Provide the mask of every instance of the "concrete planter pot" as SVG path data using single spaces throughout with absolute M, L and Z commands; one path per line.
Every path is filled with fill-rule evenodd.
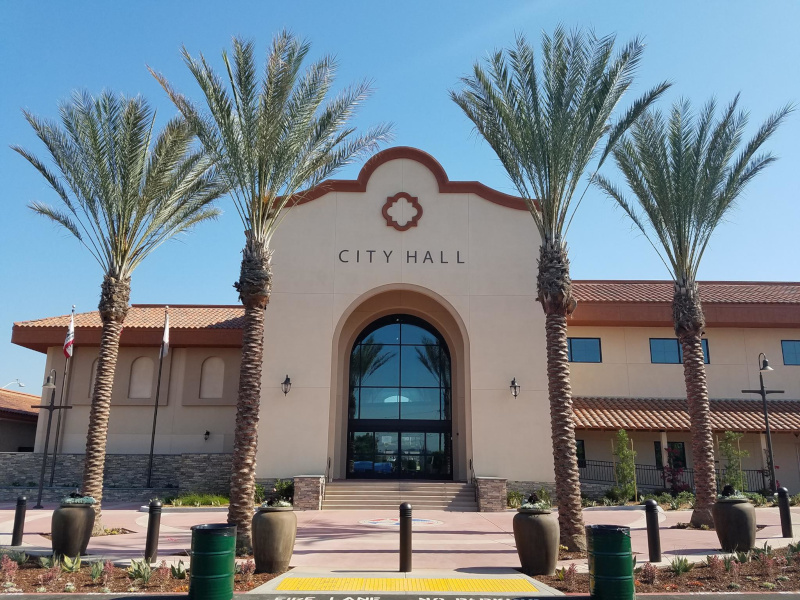
M 287 570 L 293 553 L 297 527 L 297 519 L 292 507 L 259 507 L 252 521 L 252 540 L 255 565 L 257 573 L 277 573 Z
M 754 506 L 745 499 L 736 498 L 734 499 L 719 499 L 712 508 L 712 512 L 715 528 L 722 550 L 726 552 L 745 551 L 754 548 L 756 537 L 756 519 Z
M 557 518 L 548 510 L 520 508 L 513 519 L 513 528 L 516 546 L 523 573 L 530 576 L 543 575 L 551 575 L 555 572 L 559 551 L 560 536 Z
M 95 518 L 95 512 L 91 504 L 63 504 L 54 511 L 51 519 L 52 547 L 53 553 L 62 556 L 73 557 L 86 554 L 87 547 L 90 540 Z

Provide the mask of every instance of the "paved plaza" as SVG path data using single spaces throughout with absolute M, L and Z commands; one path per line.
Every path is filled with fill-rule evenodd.
M 390 572 L 398 569 L 399 532 L 394 520 L 398 515 L 396 511 L 297 511 L 298 529 L 292 566 L 299 569 Z M 416 511 L 413 535 L 413 570 L 455 571 L 480 575 L 484 570 L 513 569 L 519 566 L 513 537 L 512 522 L 515 510 L 496 513 L 433 511 Z M 108 504 L 103 511 L 105 527 L 124 527 L 135 533 L 92 538 L 88 553 L 118 560 L 141 558 L 144 551 L 148 515 L 136 504 Z M 190 545 L 192 525 L 225 521 L 226 508 L 204 509 L 166 509 L 162 516 L 158 557 L 172 563 L 185 558 Z M 699 560 L 719 548 L 714 531 L 674 529 L 670 527 L 690 519 L 690 511 L 659 512 L 664 564 L 676 556 L 687 556 Z M 584 510 L 585 523 L 623 525 L 631 528 L 633 550 L 639 564 L 648 561 L 644 510 L 596 507 Z M 42 510 L 28 509 L 23 544 L 29 553 L 48 553 L 50 541 L 41 534 L 50 532 L 50 517 L 55 505 L 48 505 Z M 794 540 L 782 538 L 778 508 L 758 508 L 756 521 L 764 527 L 757 532 L 757 544 L 769 543 L 773 547 L 781 547 Z M 14 515 L 14 504 L 0 504 L 0 545 L 9 545 Z M 800 508 L 792 508 L 795 542 L 800 538 Z M 584 559 L 562 563 L 576 562 L 582 572 L 588 565 Z

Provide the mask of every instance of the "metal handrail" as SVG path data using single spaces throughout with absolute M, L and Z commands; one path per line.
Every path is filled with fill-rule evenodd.
M 579 463 L 580 481 L 611 483 L 616 482 L 615 471 L 615 465 L 614 461 L 582 460 Z M 664 470 L 655 465 L 636 464 L 636 480 L 639 488 L 651 488 L 668 487 Z M 751 470 L 742 470 L 745 483 L 745 491 L 752 492 L 759 491 L 766 488 L 764 470 Z M 679 476 L 677 483 L 684 485 L 694 490 L 694 468 L 685 468 Z M 725 469 L 715 469 L 718 486 L 725 473 Z
M 479 500 L 479 493 L 478 489 L 477 480 L 473 466 L 473 459 L 471 458 L 469 459 L 470 479 L 470 483 L 474 484 L 475 496 L 475 501 L 478 502 Z

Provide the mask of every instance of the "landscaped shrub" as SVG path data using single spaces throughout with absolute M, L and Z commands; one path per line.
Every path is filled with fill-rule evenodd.
M 509 490 L 507 493 L 507 506 L 511 508 L 517 508 L 521 506 L 524 500 L 524 496 L 522 492 L 514 490 Z
M 258 505 L 262 504 L 266 498 L 266 491 L 265 487 L 261 484 L 256 483 L 254 490 L 254 504 Z
M 229 498 L 225 495 L 191 492 L 193 493 L 186 493 L 176 497 L 166 499 L 166 504 L 171 504 L 174 506 L 196 507 L 203 506 L 220 506 L 229 504 Z
M 621 500 L 628 501 L 636 497 L 635 463 L 636 453 L 633 449 L 627 432 L 623 429 L 617 432 L 614 454 L 617 459 L 615 466 L 615 470 L 617 485 L 623 496 Z
M 293 479 L 288 479 L 284 481 L 280 479 L 277 479 L 274 485 L 274 493 L 278 499 L 291 503 L 293 503 L 294 489 L 294 483 Z
M 725 469 L 721 481 L 722 485 L 731 485 L 737 491 L 743 491 L 745 487 L 744 474 L 741 467 L 741 459 L 749 456 L 749 451 L 740 449 L 740 441 L 744 434 L 729 431 L 725 431 L 722 438 L 719 443 L 720 454 L 725 458 Z

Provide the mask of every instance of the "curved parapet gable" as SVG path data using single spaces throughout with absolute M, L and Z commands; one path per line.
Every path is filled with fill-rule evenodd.
M 398 146 L 381 151 L 368 160 L 362 168 L 356 180 L 340 180 L 334 179 L 325 181 L 304 193 L 299 194 L 298 204 L 303 204 L 314 200 L 332 192 L 354 192 L 361 193 L 365 192 L 371 176 L 379 167 L 391 161 L 403 159 L 416 161 L 426 167 L 436 179 L 440 193 L 465 193 L 474 194 L 488 201 L 505 207 L 524 211 L 528 210 L 525 201 L 521 198 L 497 191 L 477 181 L 451 181 L 440 163 L 431 155 L 416 148 L 405 146 Z

